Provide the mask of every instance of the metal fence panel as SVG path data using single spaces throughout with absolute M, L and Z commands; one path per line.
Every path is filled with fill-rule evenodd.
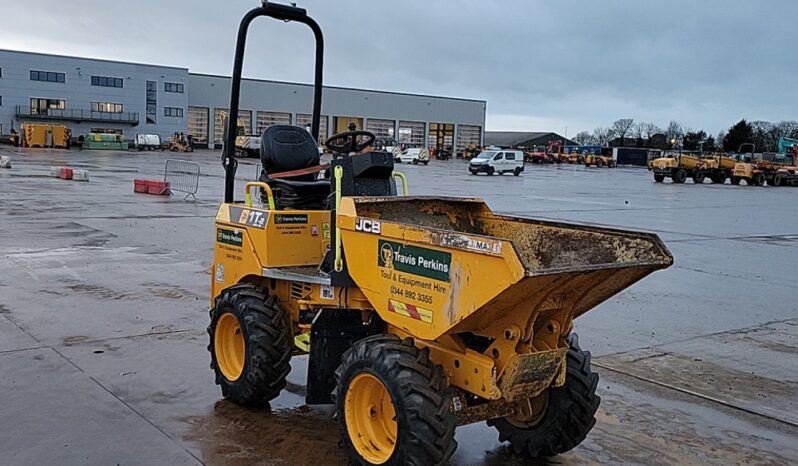
M 199 163 L 184 160 L 168 159 L 165 164 L 164 181 L 169 183 L 169 190 L 186 193 L 186 199 L 190 196 L 195 199 L 198 188 L 198 184 L 200 172 L 200 167 Z

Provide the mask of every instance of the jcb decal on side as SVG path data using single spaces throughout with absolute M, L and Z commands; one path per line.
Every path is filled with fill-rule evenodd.
M 432 323 L 432 311 L 427 309 L 420 308 L 397 300 L 389 299 L 388 304 L 388 309 L 389 311 L 427 323 Z
M 381 222 L 376 220 L 366 218 L 362 218 L 358 217 L 355 224 L 355 230 L 365 232 L 377 234 L 381 234 Z

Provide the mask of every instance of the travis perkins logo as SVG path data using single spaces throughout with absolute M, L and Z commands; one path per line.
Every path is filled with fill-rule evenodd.
M 408 245 L 404 245 L 390 241 L 378 240 L 378 266 L 442 281 L 449 282 L 449 275 L 451 263 L 451 254 L 446 252 Z

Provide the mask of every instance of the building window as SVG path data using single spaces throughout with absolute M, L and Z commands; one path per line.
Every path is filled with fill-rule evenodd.
M 120 113 L 122 113 L 123 109 L 123 104 L 104 102 L 91 102 L 91 111 L 94 112 Z
M 184 84 L 180 83 L 176 83 L 166 82 L 164 84 L 164 92 L 180 93 L 184 93 Z
M 90 132 L 92 133 L 99 134 L 110 134 L 123 135 L 123 130 L 116 128 L 91 128 Z
M 146 81 L 146 123 L 151 124 L 156 124 L 157 95 L 157 81 Z
M 183 117 L 183 108 L 171 107 L 164 107 L 164 116 L 171 117 Z
M 30 98 L 30 106 L 31 114 L 38 115 L 47 115 L 49 110 L 63 110 L 65 107 L 65 101 L 57 99 L 35 98 Z
M 56 72 L 40 71 L 30 70 L 30 80 L 37 81 L 41 81 L 63 83 L 65 82 L 65 74 Z
M 121 78 L 101 76 L 91 76 L 91 85 L 94 86 L 108 87 L 123 88 L 123 79 Z

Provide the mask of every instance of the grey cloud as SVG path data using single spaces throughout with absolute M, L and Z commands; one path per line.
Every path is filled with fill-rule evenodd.
M 664 125 L 673 118 L 691 127 L 717 132 L 742 117 L 773 120 L 795 119 L 798 60 L 795 43 L 798 2 L 788 0 L 756 1 L 619 1 L 507 1 L 503 2 L 306 0 L 301 2 L 322 25 L 327 41 L 325 82 L 329 84 L 487 99 L 489 129 L 558 129 L 525 126 L 567 124 L 571 134 L 627 116 Z M 185 66 L 196 71 L 229 75 L 237 21 L 255 1 L 153 1 L 119 2 L 39 0 L 6 5 L 6 17 L 37 17 L 38 22 L 18 21 L 4 25 L 0 38 L 5 47 Z M 299 81 L 311 79 L 312 45 L 309 33 L 296 25 L 286 27 L 263 20 L 254 24 L 245 69 L 248 76 Z

